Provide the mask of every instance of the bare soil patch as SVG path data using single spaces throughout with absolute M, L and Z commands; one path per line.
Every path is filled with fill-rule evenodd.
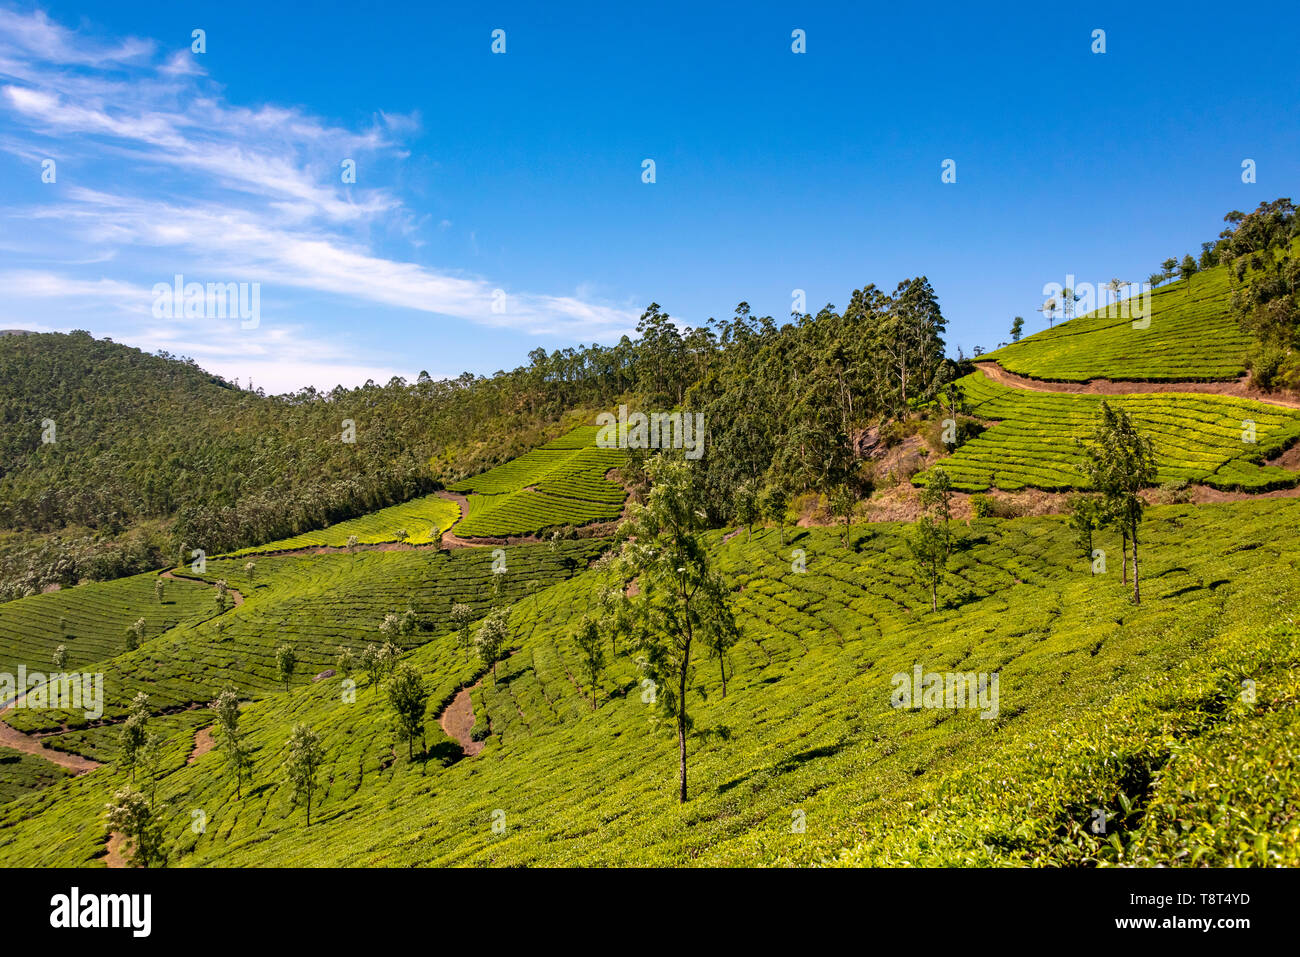
M 472 688 L 478 687 L 477 683 L 471 688 L 462 688 L 443 712 L 439 719 L 440 725 L 446 734 L 458 742 L 467 757 L 474 757 L 483 750 L 484 742 L 471 740 L 471 731 L 475 724 L 475 715 L 473 710 L 471 694 Z

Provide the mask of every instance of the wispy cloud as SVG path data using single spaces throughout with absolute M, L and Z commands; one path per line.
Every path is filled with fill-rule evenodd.
M 339 173 L 342 160 L 381 163 L 403 153 L 402 139 L 418 128 L 419 116 L 377 111 L 366 128 L 348 129 L 296 107 L 232 104 L 189 49 L 163 52 L 151 40 L 102 38 L 66 28 L 40 12 L 26 14 L 0 9 L 0 116 L 8 121 L 0 149 L 29 162 L 33 157 L 74 155 L 84 175 L 51 191 L 50 199 L 7 206 L 2 213 L 11 235 L 39 227 L 43 241 L 31 240 L 29 271 L 15 273 L 21 296 L 54 307 L 84 297 L 124 313 L 147 315 L 150 287 L 181 270 L 211 272 L 197 280 L 245 281 L 537 334 L 559 334 L 588 341 L 615 336 L 636 324 L 629 310 L 584 296 L 513 289 L 506 278 L 471 275 L 415 260 L 422 243 L 418 216 L 390 188 L 344 183 Z M 373 244 L 375 234 L 401 235 L 411 252 L 399 258 Z M 77 261 L 98 264 L 99 274 L 65 271 Z M 62 251 L 57 261 L 34 252 L 52 248 Z M 143 170 L 135 177 L 93 171 Z M 258 348 L 275 349 L 278 343 L 267 336 Z M 40 318 L 49 325 L 55 316 L 47 309 Z

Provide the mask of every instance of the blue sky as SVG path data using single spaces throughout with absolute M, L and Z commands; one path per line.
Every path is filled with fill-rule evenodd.
M 742 298 L 759 314 L 788 315 L 793 289 L 805 289 L 809 309 L 846 302 L 853 288 L 927 274 L 949 320 L 949 349 L 996 345 L 1017 313 L 1036 331 L 1045 283 L 1145 278 L 1160 261 L 1216 236 L 1224 212 L 1300 191 L 1300 76 L 1295 49 L 1300 12 L 1188 4 L 1135 13 L 1126 4 L 975 6 L 748 4 L 713 11 L 700 4 L 414 5 L 404 14 L 360 4 L 53 3 L 36 7 L 0 3 L 0 327 L 80 329 L 142 347 L 193 356 L 207 368 L 275 391 L 429 373 L 489 372 L 523 363 L 530 348 L 616 341 L 651 300 L 688 325 L 729 314 Z M 187 281 L 260 283 L 260 322 L 248 330 L 232 319 L 155 317 L 153 286 L 180 273 Z M 340 162 L 355 159 L 357 183 L 341 183 Z M 806 30 L 807 53 L 791 53 L 793 29 Z M 491 53 L 491 32 L 506 30 L 506 54 Z M 1241 162 L 1256 160 L 1257 183 L 1242 183 Z M 191 53 L 193 29 L 206 30 L 206 53 Z M 957 182 L 941 183 L 943 160 L 956 160 Z M 1093 29 L 1106 30 L 1106 53 L 1092 53 Z M 656 183 L 642 183 L 642 160 L 655 160 Z M 43 160 L 55 159 L 55 183 L 42 182 Z

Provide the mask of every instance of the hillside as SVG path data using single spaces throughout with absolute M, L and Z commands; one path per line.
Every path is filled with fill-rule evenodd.
M 1300 407 L 1235 380 L 1277 340 L 1246 335 L 1259 314 L 1226 286 L 1264 296 L 1245 251 L 1158 290 L 1149 337 L 1085 316 L 973 363 L 946 359 L 938 298 L 924 277 L 854 290 L 847 304 L 780 325 L 740 304 L 733 320 L 685 330 L 651 305 L 633 342 L 530 355 L 531 365 L 492 376 L 276 397 L 235 389 L 172 357 L 151 357 L 86 337 L 4 336 L 0 356 L 25 370 L 7 404 L 6 441 L 18 442 L 0 499 L 17 503 L 0 558 L 44 541 L 20 596 L 0 604 L 0 677 L 59 669 L 102 677 L 102 709 L 93 714 L 9 683 L 0 697 L 0 865 L 121 867 L 138 842 L 106 823 L 105 806 L 122 787 L 137 790 L 173 866 L 640 865 L 1300 865 L 1300 625 Z M 704 458 L 597 446 L 596 414 L 623 405 L 704 415 Z M 151 543 L 137 564 L 94 581 L 62 550 L 72 529 L 95 544 L 132 534 Z M 123 510 L 119 528 L 70 525 L 79 494 Z M 18 435 L 46 407 L 70 423 L 50 448 Z M 75 487 L 42 512 L 41 483 L 63 473 Z M 192 500 L 168 499 L 193 471 L 205 474 Z M 320 758 L 309 784 L 288 779 L 307 754 Z M 208 704 L 228 692 L 224 718 Z
M 154 667 L 224 647 L 245 663 L 240 686 L 260 689 L 242 718 L 256 752 L 252 790 L 236 801 L 218 750 L 187 764 L 199 715 L 171 726 L 157 796 L 175 817 L 173 865 L 631 864 L 1144 862 L 1296 863 L 1295 816 L 1286 789 L 1252 774 L 1251 766 L 1295 767 L 1297 628 L 1278 613 L 1300 597 L 1298 541 L 1278 530 L 1300 528 L 1300 503 L 1276 500 L 1227 506 L 1158 508 L 1146 532 L 1151 599 L 1135 609 L 1116 578 L 1093 579 L 1057 519 L 973 522 L 962 534 L 953 576 L 933 617 L 923 588 L 906 573 L 906 530 L 890 524 L 854 528 L 847 549 L 832 530 L 806 529 L 782 546 L 775 529 L 708 544 L 735 593 L 744 639 L 735 649 L 727 696 L 721 697 L 716 665 L 695 672 L 694 799 L 679 809 L 673 800 L 671 738 L 653 731 L 628 652 L 616 656 L 593 713 L 574 679 L 581 667 L 568 637 L 573 621 L 592 603 L 595 570 L 553 583 L 512 606 L 511 650 L 494 680 L 463 660 L 452 635 L 437 624 L 407 653 L 444 703 L 469 682 L 477 722 L 490 731 L 485 751 L 470 759 L 434 730 L 431 761 L 410 763 L 390 749 L 385 698 L 362 679 L 354 704 L 340 703 L 340 675 L 279 692 L 259 635 L 308 639 L 302 632 L 354 634 L 404 595 L 390 562 L 433 553 L 378 553 L 260 561 L 254 583 L 227 564 L 212 569 L 252 595 L 230 616 L 229 638 L 214 646 L 202 623 L 172 628 Z M 104 833 L 93 824 L 125 773 L 109 765 L 0 805 L 0 854 L 8 864 L 85 864 L 102 861 Z M 916 663 L 935 670 L 1000 671 L 1003 691 L 996 720 L 952 712 L 902 712 L 890 707 L 890 676 Z M 278 781 L 288 726 L 305 720 L 323 732 L 329 764 L 316 818 L 308 829 Z M 328 599 L 293 608 L 313 587 L 301 572 L 322 562 L 351 568 Z M 1117 815 L 1112 840 L 1091 836 L 1085 826 L 1095 805 Z M 1243 673 L 1259 684 L 1258 705 L 1233 704 Z M 1253 824 L 1221 816 L 1226 803 L 1244 801 L 1256 808 Z M 197 836 L 187 826 L 195 806 L 207 813 L 207 832 Z M 142 684 L 165 701 L 176 674 Z M 115 757 L 112 735 L 93 739 L 98 759 Z M 806 573 L 792 573 L 788 557 L 796 547 L 807 555 Z M 1171 812 L 1196 839 L 1189 844 L 1166 826 Z M 806 832 L 790 833 L 794 812 L 804 813 Z M 496 811 L 505 811 L 505 832 L 492 831 Z M 1025 786 L 988 788 L 1012 778 Z M 1249 757 L 1232 745 L 1250 739 Z
M 1062 322 L 985 355 L 1016 374 L 1047 380 L 1086 381 L 1095 378 L 1144 381 L 1213 381 L 1237 379 L 1246 373 L 1245 359 L 1252 338 L 1241 330 L 1231 311 L 1230 267 L 1223 265 L 1197 273 L 1189 279 L 1168 283 L 1150 291 L 1150 322 L 1131 318 L 1141 307 L 1139 297 Z

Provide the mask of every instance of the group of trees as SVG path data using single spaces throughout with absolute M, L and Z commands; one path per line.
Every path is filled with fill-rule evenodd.
M 0 415 L 0 528 L 32 533 L 28 545 L 0 555 L 0 598 L 159 566 L 181 540 L 215 553 L 301 533 L 403 501 L 518 455 L 547 439 L 564 415 L 577 408 L 609 409 L 624 397 L 650 408 L 685 407 L 705 414 L 710 517 L 728 516 L 738 486 L 825 490 L 852 477 L 851 435 L 865 424 L 924 403 L 955 371 L 944 355 L 945 321 L 928 280 L 918 276 L 887 293 L 870 285 L 854 292 L 842 313 L 830 305 L 780 325 L 770 317 L 754 318 L 744 302 L 727 321 L 710 320 L 696 328 L 680 325 L 653 302 L 641 317 L 635 340 L 529 353 L 529 363 L 510 372 L 443 380 L 427 377 L 322 392 L 309 388 L 278 397 L 242 389 L 174 356 L 148 354 L 82 333 L 7 336 L 0 340 L 0 374 L 6 383 Z M 43 442 L 42 421 L 55 422 L 55 442 Z

